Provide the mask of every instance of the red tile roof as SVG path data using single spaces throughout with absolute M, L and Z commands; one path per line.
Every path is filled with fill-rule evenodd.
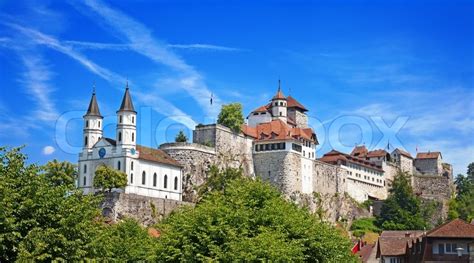
M 147 147 L 139 145 L 137 145 L 136 148 L 139 153 L 139 159 L 154 162 L 180 167 L 182 166 L 175 160 L 168 155 L 168 154 L 161 150 Z
M 439 152 L 419 152 L 421 153 L 417 153 L 416 159 L 436 159 L 441 156 L 441 153 Z
M 460 219 L 455 219 L 435 228 L 428 232 L 427 235 L 429 237 L 452 238 L 470 238 L 474 239 L 474 225 L 468 223 Z
M 388 152 L 382 149 L 378 149 L 378 150 L 369 151 L 366 156 L 366 157 L 370 158 L 375 157 L 385 157 L 388 153 Z
M 293 97 L 289 96 L 287 98 L 287 107 L 290 108 L 298 108 L 304 111 L 308 111 L 304 106 L 295 99 Z
M 270 122 L 258 124 L 255 128 L 249 127 L 246 125 L 242 125 L 242 131 L 245 135 L 253 137 L 258 141 L 273 140 L 283 140 L 296 139 L 303 138 L 315 142 L 316 140 L 316 136 L 314 132 L 311 128 L 294 128 L 290 126 L 286 123 L 279 119 L 277 119 Z
M 275 95 L 276 96 L 273 96 L 272 100 L 280 99 L 281 100 L 286 100 L 286 98 L 283 94 L 279 88 L 277 92 Z
M 367 155 L 368 151 L 368 149 L 364 146 L 366 145 L 361 145 L 363 146 L 355 146 L 350 155 L 355 156 L 361 157 L 365 157 Z
M 261 106 L 258 108 L 252 111 L 253 112 L 268 112 L 271 106 L 271 104 L 266 104 L 268 105 Z
M 415 230 L 416 231 L 411 230 L 407 231 L 383 231 L 377 243 L 378 248 L 377 255 L 388 256 L 397 256 L 406 254 L 406 248 L 411 246 L 412 242 L 423 235 L 423 231 Z
M 383 172 L 382 167 L 372 162 L 365 159 L 350 155 L 334 150 L 331 151 L 323 155 L 319 160 L 327 163 L 334 164 L 338 164 L 338 161 L 344 162 L 344 163 L 348 162 L 355 163 L 362 166 L 381 172 Z

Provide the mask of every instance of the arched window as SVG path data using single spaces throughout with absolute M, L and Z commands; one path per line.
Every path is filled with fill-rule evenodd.
M 87 166 L 85 163 L 83 167 L 83 172 L 84 174 L 87 173 Z
M 134 162 L 132 160 L 131 165 L 131 169 L 133 172 L 134 166 Z
M 145 185 L 146 181 L 146 173 L 144 170 L 142 173 L 142 185 Z
M 85 175 L 83 178 L 83 184 L 85 187 L 87 182 L 87 178 Z
M 135 137 L 133 132 L 132 134 L 132 142 L 134 142 Z
M 168 178 L 166 174 L 165 173 L 164 180 L 164 185 L 163 183 L 165 190 L 167 187 L 167 180 Z
M 280 106 L 283 106 L 283 102 L 280 102 Z
M 90 121 L 86 120 L 86 127 L 89 127 L 89 122 Z
M 121 170 L 121 163 L 119 160 L 117 164 L 117 169 L 120 170 Z
M 176 176 L 174 179 L 174 190 L 178 190 L 178 179 Z
M 118 137 L 118 141 L 121 142 L 122 140 L 122 134 L 123 133 L 119 132 Z
M 133 173 L 131 173 L 130 180 L 130 184 L 133 184 Z
M 87 146 L 88 142 L 88 137 L 86 136 L 84 140 L 84 145 Z
M 153 186 L 156 187 L 157 185 L 157 175 L 158 174 L 154 173 L 153 178 Z
M 123 117 L 122 119 L 122 115 L 120 115 L 119 118 L 119 122 L 122 123 Z

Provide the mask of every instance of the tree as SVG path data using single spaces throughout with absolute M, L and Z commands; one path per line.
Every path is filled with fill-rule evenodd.
M 104 165 L 98 167 L 95 173 L 94 182 L 94 187 L 102 189 L 107 189 L 109 193 L 114 188 L 124 188 L 127 184 L 128 180 L 127 179 L 127 174 Z
M 420 204 L 420 200 L 414 194 L 409 179 L 409 175 L 404 172 L 399 171 L 393 180 L 392 187 L 389 191 L 389 196 L 384 202 L 382 206 L 380 215 L 377 219 L 377 225 L 384 230 L 407 230 L 422 229 L 426 227 L 427 225 L 424 219 Z
M 449 210 L 448 215 L 450 219 L 456 218 L 460 218 L 469 222 L 474 218 L 474 202 L 471 200 L 474 200 L 474 163 L 469 163 L 467 171 L 467 175 L 465 176 L 461 174 L 457 175 L 455 180 L 456 190 L 456 196 L 450 200 L 449 205 Z
M 8 149 L 0 146 L 0 262 L 23 261 L 79 261 L 93 254 L 89 245 L 101 228 L 99 204 L 100 197 L 91 195 L 83 195 L 81 191 L 77 190 L 69 179 L 74 173 L 71 169 L 72 164 L 65 162 L 52 162 L 43 167 L 33 164 L 26 164 L 27 156 L 21 153 L 21 148 Z
M 242 112 L 242 105 L 239 103 L 230 103 L 232 104 L 223 105 L 219 114 L 217 123 L 227 127 L 234 131 L 235 132 L 240 132 L 242 124 L 244 124 L 244 118 Z
M 188 139 L 182 130 L 180 130 L 178 134 L 177 134 L 175 138 L 175 142 L 187 142 L 188 140 Z
M 209 170 L 207 175 L 207 179 L 205 183 L 199 187 L 198 192 L 198 196 L 202 197 L 207 193 L 211 191 L 220 191 L 224 192 L 226 185 L 233 180 L 243 177 L 243 170 L 239 168 L 227 168 L 221 171 L 216 165 L 212 165 Z
M 162 234 L 158 245 L 157 256 L 161 261 L 185 261 L 191 259 L 195 261 L 227 261 L 231 259 L 235 261 L 300 261 L 323 262 L 354 262 L 358 260 L 350 254 L 350 241 L 333 227 L 318 220 L 305 209 L 299 208 L 294 204 L 284 199 L 278 190 L 259 180 L 244 177 L 225 182 L 225 191 L 215 190 L 208 192 L 195 207 L 185 207 L 175 212 L 167 218 L 158 227 Z
M 54 160 L 49 162 L 44 166 L 45 174 L 49 179 L 54 186 L 61 185 L 74 185 L 75 180 L 77 177 L 77 173 L 76 166 L 68 162 L 61 162 Z

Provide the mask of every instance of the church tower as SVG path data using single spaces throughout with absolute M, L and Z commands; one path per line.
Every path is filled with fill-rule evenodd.
M 99 141 L 103 134 L 102 127 L 103 123 L 102 122 L 103 118 L 100 113 L 97 101 L 95 91 L 95 87 L 94 89 L 88 109 L 85 115 L 83 116 L 84 122 L 83 139 L 84 137 L 83 145 L 84 149 L 91 149 L 96 142 Z
M 272 109 L 272 116 L 274 120 L 279 119 L 286 123 L 287 121 L 287 100 L 286 98 L 281 91 L 281 83 L 279 79 L 279 81 L 278 90 L 275 96 L 273 97 L 271 101 Z
M 135 148 L 136 144 L 136 116 L 137 114 L 134 108 L 128 86 L 128 81 L 127 83 L 125 93 L 123 97 L 122 102 L 120 108 L 117 112 L 117 128 L 116 130 L 117 134 L 116 138 L 117 142 L 117 146 L 124 148 Z

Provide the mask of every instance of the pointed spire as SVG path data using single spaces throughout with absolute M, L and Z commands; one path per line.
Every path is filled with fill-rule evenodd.
M 278 83 L 278 88 L 277 92 L 274 97 L 273 95 L 272 101 L 273 100 L 286 100 L 286 98 L 281 91 L 281 81 L 279 78 Z
M 120 108 L 117 112 L 126 111 L 136 112 L 134 108 L 129 90 L 128 81 L 129 80 L 127 80 L 125 92 Z
M 92 96 L 90 101 L 88 109 L 85 115 L 86 116 L 95 116 L 102 117 L 100 113 L 96 97 L 95 88 L 95 83 L 94 83 Z

